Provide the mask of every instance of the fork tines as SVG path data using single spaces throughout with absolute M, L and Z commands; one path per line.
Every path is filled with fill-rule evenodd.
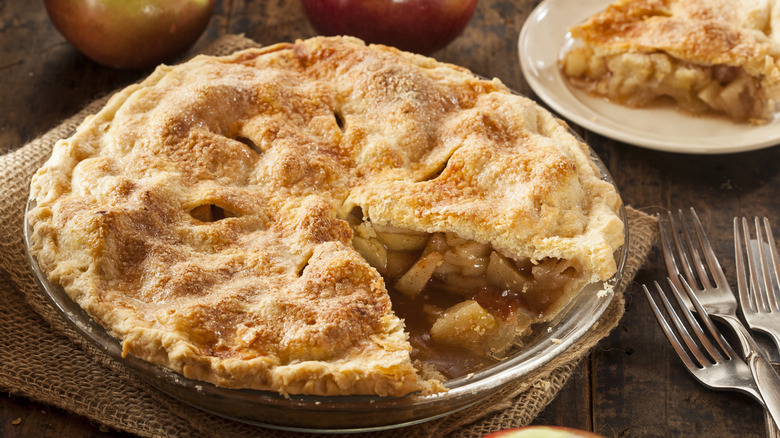
M 750 367 L 729 345 L 703 308 L 685 279 L 680 276 L 679 281 L 685 286 L 685 295 L 667 278 L 670 290 L 678 305 L 673 306 L 660 284 L 654 281 L 655 288 L 665 310 L 660 309 L 647 286 L 643 285 L 644 292 L 665 335 L 691 375 L 705 386 L 714 389 L 739 391 L 752 397 L 764 406 L 764 401 L 761 395 Z M 692 313 L 683 302 L 683 296 L 688 296 L 697 310 L 701 319 L 705 324 L 706 332 Z M 687 325 L 679 316 L 680 311 L 684 315 Z
M 762 221 L 758 217 L 754 218 L 755 235 L 756 239 L 752 240 L 747 218 L 742 217 L 740 222 L 739 218 L 734 218 L 735 246 L 735 256 L 737 267 L 738 287 L 742 304 L 747 311 L 767 313 L 772 312 L 780 312 L 780 299 L 777 295 L 780 282 L 778 275 L 780 271 L 780 264 L 770 223 L 765 216 Z M 750 290 L 747 283 L 750 279 Z M 747 279 L 743 273 L 748 273 Z
M 677 278 L 682 275 L 692 287 L 697 288 L 710 289 L 728 287 L 728 282 L 708 239 L 699 218 L 694 209 L 690 208 L 690 220 L 686 220 L 686 216 L 681 209 L 677 211 L 677 219 L 671 212 L 667 213 L 666 219 L 660 218 L 658 223 L 660 234 L 661 246 L 669 278 L 679 290 L 685 288 Z M 691 305 L 684 296 L 688 308 L 693 309 Z M 690 230 L 689 221 L 692 225 L 694 232 Z
M 684 278 L 680 276 L 679 281 L 685 287 L 685 295 L 682 294 L 671 279 L 667 278 L 670 292 L 677 303 L 678 311 L 668 298 L 664 290 L 658 282 L 654 282 L 656 292 L 663 305 L 665 312 L 660 309 L 647 286 L 643 285 L 644 292 L 659 323 L 665 335 L 690 372 L 737 357 L 734 351 L 713 323 L 711 319 L 701 306 Z M 707 329 L 706 333 L 686 304 L 685 298 L 690 299 Z M 680 312 L 686 318 L 687 326 L 680 317 Z M 668 323 L 671 319 L 674 328 Z M 713 340 L 723 348 L 717 347 Z M 687 350 L 683 347 L 682 342 L 687 346 Z M 709 356 L 704 355 L 705 349 Z M 693 331 L 692 335 L 688 328 Z M 669 318 L 665 317 L 664 312 Z

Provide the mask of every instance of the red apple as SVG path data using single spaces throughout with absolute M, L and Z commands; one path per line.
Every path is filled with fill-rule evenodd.
M 471 19 L 477 4 L 477 0 L 302 0 L 303 11 L 316 31 L 324 35 L 350 35 L 358 37 L 369 43 L 379 43 L 394 46 L 404 50 L 428 54 L 444 47 L 461 34 Z
M 517 428 L 509 429 L 491 433 L 482 438 L 603 438 L 602 436 L 588 431 L 563 427 L 553 426 L 529 426 Z
M 44 0 L 45 5 L 52 22 L 62 35 L 75 47 L 85 55 L 96 62 L 114 68 L 140 69 L 150 67 L 169 60 L 189 48 L 203 32 L 213 12 L 215 0 Z

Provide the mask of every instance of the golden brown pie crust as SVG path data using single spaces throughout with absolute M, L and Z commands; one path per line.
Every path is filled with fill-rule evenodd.
M 34 230 L 32 252 L 51 281 L 62 286 L 75 301 L 122 342 L 124 352 L 173 369 L 187 377 L 223 386 L 320 395 L 372 394 L 398 396 L 415 391 L 442 391 L 441 382 L 423 379 L 413 364 L 403 322 L 394 314 L 383 278 L 352 247 L 353 230 L 344 218 L 358 206 L 370 221 L 428 233 L 447 232 L 490 244 L 501 253 L 540 260 L 546 257 L 576 260 L 586 281 L 605 281 L 616 271 L 613 253 L 623 242 L 623 225 L 616 213 L 621 202 L 613 187 L 602 180 L 585 146 L 574 138 L 566 126 L 530 100 L 512 93 L 500 81 L 479 79 L 465 69 L 382 46 L 367 46 L 354 38 L 318 38 L 239 52 L 223 58 L 201 56 L 178 66 L 160 66 L 149 78 L 116 94 L 101 111 L 87 119 L 70 138 L 58 142 L 50 159 L 34 176 L 31 195 L 35 203 L 28 216 Z
M 623 54 L 665 54 L 673 64 L 688 68 L 697 68 L 724 87 L 737 75 L 751 78 L 752 83 L 741 93 L 755 96 L 742 96 L 743 101 L 750 98 L 757 102 L 744 102 L 745 111 L 729 114 L 733 119 L 758 121 L 768 119 L 776 109 L 780 95 L 780 33 L 777 10 L 779 5 L 776 1 L 688 0 L 618 0 L 603 11 L 592 16 L 583 23 L 570 29 L 572 38 L 592 49 L 595 57 L 608 58 Z M 575 84 L 597 94 L 609 94 L 592 81 L 610 81 L 610 75 L 623 73 L 610 69 L 598 78 L 570 77 Z M 676 73 L 655 67 L 635 81 L 661 82 L 661 76 Z M 707 84 L 708 80 L 699 80 L 691 91 L 694 100 Z M 728 104 L 719 109 L 715 103 L 715 111 L 728 112 Z M 645 69 L 634 65 L 633 70 Z M 706 70 L 715 67 L 713 72 Z

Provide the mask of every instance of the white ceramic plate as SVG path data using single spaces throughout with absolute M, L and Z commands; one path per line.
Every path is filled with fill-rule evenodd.
M 664 151 L 701 154 L 714 154 L 739 152 L 769 147 L 780 144 L 780 118 L 776 115 L 774 120 L 762 126 L 734 123 L 724 118 L 713 118 L 688 116 L 671 108 L 633 109 L 611 103 L 568 86 L 559 72 L 557 62 L 562 48 L 570 39 L 568 28 L 581 22 L 591 15 L 606 8 L 613 0 L 544 0 L 530 15 L 522 28 L 518 45 L 520 62 L 523 74 L 531 87 L 540 99 L 565 118 L 587 129 L 622 142 Z

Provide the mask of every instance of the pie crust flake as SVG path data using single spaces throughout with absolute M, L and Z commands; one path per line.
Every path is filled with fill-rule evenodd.
M 172 369 L 185 376 L 225 387 L 276 391 L 283 394 L 400 396 L 418 391 L 427 394 L 445 390 L 442 381 L 464 372 L 460 365 L 503 356 L 537 322 L 550 320 L 585 284 L 607 280 L 617 271 L 613 253 L 623 244 L 624 226 L 617 213 L 621 202 L 613 186 L 603 180 L 585 145 L 576 139 L 565 124 L 527 98 L 512 93 L 499 80 L 484 80 L 459 67 L 348 37 L 316 38 L 217 57 L 200 56 L 177 66 L 160 66 L 150 77 L 115 94 L 101 111 L 87 118 L 72 136 L 57 143 L 50 159 L 33 177 L 28 221 L 33 228 L 31 251 L 46 275 L 122 343 L 123 352 Z
M 562 72 L 572 85 L 617 103 L 633 107 L 643 107 L 670 99 L 679 109 L 692 114 L 723 114 L 738 122 L 765 123 L 770 120 L 777 109 L 780 86 L 780 4 L 774 0 L 619 0 L 570 30 L 573 43 L 566 47 L 560 62 Z

